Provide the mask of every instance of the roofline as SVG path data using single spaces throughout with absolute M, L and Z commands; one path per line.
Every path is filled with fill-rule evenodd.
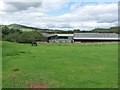
M 89 40 L 120 40 L 119 38 L 72 38 L 75 39 L 80 40 L 78 39 L 84 40 L 88 39 Z
M 55 34 L 53 35 L 62 36 L 74 36 L 74 34 Z
M 73 33 L 76 34 L 118 34 L 116 33 Z

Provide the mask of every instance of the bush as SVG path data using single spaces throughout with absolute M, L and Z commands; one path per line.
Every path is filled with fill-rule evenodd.
M 12 42 L 19 42 L 20 39 L 19 36 L 21 34 L 17 33 L 11 33 L 7 35 L 4 35 L 6 36 L 2 39 L 4 40 Z
M 20 39 L 19 42 L 28 43 L 30 43 L 32 41 L 40 41 L 42 37 L 42 36 L 39 32 L 35 32 L 34 30 L 34 32 L 32 31 L 30 32 L 24 32 L 20 35 Z
M 2 40 L 13 42 L 26 43 L 30 43 L 32 41 L 44 41 L 45 40 L 43 36 L 39 31 L 35 31 L 23 32 L 21 30 L 12 28 L 13 29 L 9 29 L 7 26 L 3 26 L 5 27 L 2 27 Z

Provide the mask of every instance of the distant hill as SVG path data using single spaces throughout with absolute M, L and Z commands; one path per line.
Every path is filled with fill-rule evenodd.
M 31 27 L 23 25 L 17 24 L 11 24 L 7 26 L 9 27 L 7 28 L 12 28 L 23 29 L 23 28 L 26 29 L 34 29 L 39 30 L 39 28 Z
M 35 27 L 31 27 L 23 25 L 17 24 L 12 24 L 8 25 L 0 25 L 0 27 L 7 26 L 10 30 L 12 28 L 19 29 L 23 31 L 27 31 L 38 30 L 44 32 L 46 30 L 44 29 L 37 28 Z
M 40 31 L 44 33 L 46 32 L 51 34 L 58 33 L 62 33 L 60 34 L 64 33 L 68 34 L 66 33 L 71 34 L 75 32 L 80 33 L 119 33 L 120 35 L 120 29 L 119 31 L 117 25 L 116 27 L 104 28 L 96 28 L 92 30 L 88 31 L 82 30 L 84 31 L 80 30 L 75 31 L 77 30 L 70 30 L 72 31 L 68 30 L 68 31 L 59 30 L 45 29 L 38 28 L 34 27 L 24 26 L 26 25 L 15 24 L 11 24 L 9 25 L 0 25 L 0 27 L 7 26 L 10 30 L 12 28 L 19 29 L 23 31 L 29 31 L 36 30 Z

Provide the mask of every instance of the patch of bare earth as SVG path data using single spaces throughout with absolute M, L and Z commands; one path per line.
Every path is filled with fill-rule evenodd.
M 48 88 L 48 85 L 42 84 L 29 84 L 29 88 Z

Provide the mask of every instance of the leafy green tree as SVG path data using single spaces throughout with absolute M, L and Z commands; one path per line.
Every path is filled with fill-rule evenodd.
M 11 33 L 7 35 L 6 35 L 3 40 L 9 41 L 12 42 L 19 42 L 20 39 L 19 36 L 21 34 L 17 33 Z
M 2 27 L 1 31 L 2 29 L 1 33 L 2 31 L 2 37 L 4 37 L 4 36 L 9 34 L 10 32 L 9 28 L 6 26 L 5 26 L 3 27 Z
M 10 33 L 21 33 L 23 32 L 18 29 L 12 28 L 10 29 Z
M 43 36 L 38 32 L 36 31 L 32 31 L 30 32 L 24 32 L 20 35 L 20 39 L 19 42 L 30 43 L 32 41 L 41 41 Z

